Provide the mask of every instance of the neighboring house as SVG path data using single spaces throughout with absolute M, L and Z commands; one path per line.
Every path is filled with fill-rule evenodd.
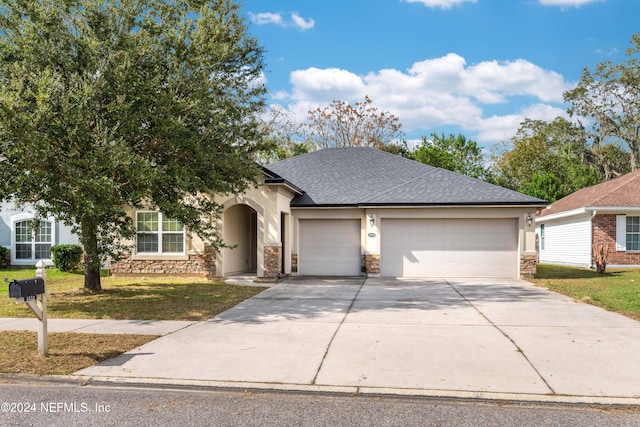
M 539 241 L 539 263 L 563 264 L 590 267 L 594 264 L 592 245 L 603 243 L 608 252 L 608 266 L 640 266 L 640 171 L 636 171 L 618 178 L 607 181 L 600 184 L 582 189 L 553 203 L 539 214 L 536 219 L 536 231 Z
M 51 246 L 59 244 L 79 244 L 79 238 L 71 231 L 71 227 L 51 217 L 47 218 L 38 218 L 30 206 L 20 208 L 14 204 L 9 202 L 0 203 L 0 246 L 6 246 L 10 251 L 11 265 L 35 265 L 37 261 L 41 259 L 51 266 Z M 34 219 L 38 219 L 36 229 L 34 225 Z
M 114 273 L 202 273 L 209 276 L 221 276 L 250 271 L 261 277 L 276 277 L 284 274 L 346 276 L 459 277 L 515 277 L 531 275 L 535 272 L 535 233 L 531 220 L 536 211 L 545 206 L 544 201 L 445 170 L 432 167 L 371 148 L 334 148 L 317 151 L 265 166 L 263 184 L 240 195 L 214 196 L 224 209 L 218 225 L 224 241 L 235 248 L 216 251 L 160 212 L 130 211 L 139 229 L 132 257 L 112 265 Z

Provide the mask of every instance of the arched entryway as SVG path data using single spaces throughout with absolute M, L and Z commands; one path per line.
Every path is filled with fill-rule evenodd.
M 233 248 L 226 248 L 222 250 L 223 264 L 223 275 L 250 272 L 256 273 L 258 262 L 257 258 L 258 236 L 258 215 L 255 209 L 245 204 L 236 204 L 226 209 L 223 214 L 223 241 Z

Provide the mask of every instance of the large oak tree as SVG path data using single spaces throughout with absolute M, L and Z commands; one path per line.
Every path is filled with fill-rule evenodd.
M 593 72 L 585 68 L 577 86 L 564 94 L 565 100 L 571 103 L 569 113 L 576 116 L 586 118 L 590 125 L 590 131 L 594 146 L 594 152 L 600 146 L 621 141 L 627 146 L 632 171 L 640 168 L 640 57 L 640 33 L 633 35 L 631 41 L 632 47 L 626 51 L 627 60 L 619 64 L 608 62 L 601 62 Z
M 493 178 L 497 184 L 552 202 L 584 187 L 595 184 L 604 179 L 599 173 L 598 166 L 589 162 L 593 152 L 587 143 L 584 128 L 559 117 L 551 122 L 527 119 L 522 123 L 515 136 L 508 141 L 506 148 L 494 155 Z
M 263 149 L 256 118 L 263 105 L 264 86 L 261 82 L 263 52 L 239 15 L 238 5 L 231 0 L 204 1 L 148 0 L 0 0 L 0 198 L 34 205 L 41 216 L 52 215 L 76 226 L 84 247 L 85 288 L 100 290 L 100 261 L 117 250 L 117 242 L 134 234 L 133 220 L 124 213 L 127 206 L 159 209 L 216 246 L 222 243 L 212 227 L 220 209 L 206 193 L 238 193 L 257 178 L 256 152 Z

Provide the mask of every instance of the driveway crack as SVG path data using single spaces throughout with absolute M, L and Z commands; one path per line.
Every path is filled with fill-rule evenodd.
M 444 279 L 444 282 L 448 285 L 475 310 L 479 314 L 492 326 L 501 333 L 504 337 L 508 339 L 516 349 L 522 356 L 527 363 L 546 386 L 550 390 L 552 394 L 556 394 L 555 390 L 551 386 L 538 370 L 527 356 L 522 348 L 520 348 L 516 342 L 502 329 L 489 318 L 464 295 L 454 286 L 448 281 Z
M 345 321 L 347 316 L 350 312 L 367 279 L 363 278 L 362 282 L 359 287 L 344 315 L 333 334 L 327 346 L 317 370 L 312 381 L 311 380 L 311 385 L 315 385 L 318 376 L 324 364 L 326 358 L 333 342 L 337 334 L 341 328 Z

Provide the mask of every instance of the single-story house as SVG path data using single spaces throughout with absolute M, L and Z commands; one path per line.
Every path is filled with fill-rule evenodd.
M 534 274 L 537 257 L 533 221 L 534 213 L 546 205 L 544 201 L 449 171 L 433 167 L 371 148 L 330 148 L 291 158 L 265 166 L 263 184 L 238 195 L 215 195 L 216 200 L 224 209 L 218 225 L 224 241 L 235 248 L 216 251 L 159 211 L 130 211 L 139 229 L 132 257 L 112 265 L 114 273 L 200 273 L 217 277 L 251 271 L 261 278 L 292 274 L 303 275 L 437 277 L 517 277 Z
M 79 244 L 79 237 L 72 232 L 71 226 L 52 217 L 46 218 L 37 218 L 34 209 L 30 206 L 19 207 L 10 202 L 1 202 L 0 207 L 0 245 L 9 249 L 11 265 L 35 265 L 37 261 L 41 259 L 51 266 L 51 246 L 59 244 Z M 37 229 L 33 230 L 34 219 L 39 219 Z
M 539 262 L 544 263 L 573 265 L 591 268 L 594 264 L 593 244 L 603 244 L 608 252 L 608 266 L 640 266 L 640 170 L 616 178 L 575 192 L 551 204 L 536 217 L 536 231 L 539 241 Z

